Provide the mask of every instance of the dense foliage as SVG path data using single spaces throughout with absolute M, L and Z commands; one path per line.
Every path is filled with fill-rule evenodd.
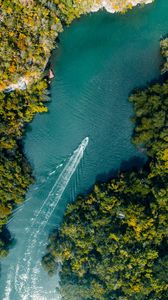
M 32 182 L 31 171 L 30 167 L 24 157 L 22 153 L 18 150 L 8 152 L 4 151 L 5 150 L 1 151 L 0 160 L 0 179 L 1 177 L 0 186 L 0 244 L 0 257 L 3 257 L 7 255 L 10 242 L 10 239 L 7 239 L 5 235 L 5 225 L 12 212 L 17 205 L 22 203 L 28 187 Z
M 47 90 L 47 85 L 48 87 L 47 81 L 43 79 L 37 83 L 39 84 L 32 84 L 31 89 L 27 89 L 23 91 L 17 90 L 10 93 L 6 93 L 0 92 L 0 113 L 1 119 L 0 130 L 0 134 L 1 138 L 0 143 L 1 148 L 8 149 L 12 149 L 17 146 L 17 141 L 21 138 L 23 133 L 24 125 L 32 120 L 34 114 L 39 113 L 46 112 L 48 107 L 44 106 L 44 101 L 47 101 L 49 98 Z
M 168 81 L 154 84 L 143 90 L 137 90 L 131 95 L 130 100 L 134 107 L 135 115 L 132 119 L 135 124 L 133 139 L 134 144 L 147 152 L 148 162 L 141 170 L 122 173 L 107 183 L 97 184 L 89 195 L 80 197 L 73 203 L 68 206 L 62 226 L 50 236 L 50 243 L 47 248 L 47 253 L 43 258 L 42 263 L 46 270 L 51 274 L 55 273 L 61 261 L 62 265 L 61 278 L 61 292 L 64 300 L 83 300 L 138 299 L 168 299 L 168 281 L 167 277 L 168 267 L 168 257 L 166 253 L 167 240 L 168 212 Z M 162 53 L 166 53 L 166 40 L 161 43 L 162 49 Z
M 28 1 L 13 0 L 15 1 L 6 0 L 4 1 L 0 1 L 1 16 L 0 37 L 1 44 L 0 51 L 1 60 L 0 81 L 0 90 L 4 89 L 13 83 L 17 83 L 20 78 L 24 77 L 26 82 L 38 79 L 41 73 L 44 69 L 50 54 L 51 49 L 54 47 L 54 42 L 59 32 L 62 28 L 61 23 L 54 10 L 48 7 L 46 1 Z
M 166 38 L 162 40 L 161 43 L 161 52 L 163 57 L 165 61 L 164 66 L 162 70 L 162 73 L 164 73 L 168 71 L 168 38 Z

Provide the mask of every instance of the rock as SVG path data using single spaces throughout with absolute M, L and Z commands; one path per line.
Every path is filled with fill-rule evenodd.
M 49 76 L 48 74 L 49 79 L 53 79 L 54 78 L 54 74 L 52 70 L 50 68 L 49 71 Z

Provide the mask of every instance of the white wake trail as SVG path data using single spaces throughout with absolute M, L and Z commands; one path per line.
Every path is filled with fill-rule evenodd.
M 13 274 L 13 270 L 14 271 L 12 267 L 10 267 L 8 271 L 8 274 L 6 284 L 5 291 L 4 295 L 3 300 L 8 300 L 10 299 L 10 295 L 12 291 Z
M 53 202 L 53 196 L 56 201 L 55 205 L 53 204 L 55 210 L 56 205 L 59 201 L 69 181 L 76 169 L 80 161 L 83 156 L 85 150 L 88 144 L 89 140 L 89 139 L 87 136 L 81 143 L 77 149 L 76 149 L 66 165 L 59 176 L 41 207 L 36 215 L 35 220 L 32 222 L 31 227 L 34 227 L 35 222 L 36 223 L 39 216 L 41 217 L 43 213 L 44 217 L 45 217 L 45 211 L 43 211 L 43 209 L 46 204 L 46 203 Z M 58 196 L 58 199 L 55 197 Z
M 59 202 L 66 187 L 79 164 L 82 158 L 89 141 L 87 136 L 81 143 L 78 148 L 74 151 L 68 162 L 62 171 L 52 188 L 47 197 L 44 201 L 37 214 L 32 224 L 30 225 L 31 231 L 28 232 L 28 237 L 26 245 L 26 250 L 22 257 L 19 261 L 19 267 L 16 273 L 15 278 L 15 283 L 16 283 L 15 287 L 17 291 L 23 300 L 23 294 L 25 297 L 24 299 L 29 299 L 31 292 L 31 286 L 29 286 L 32 280 L 31 275 L 33 275 L 31 263 L 34 258 L 34 254 L 36 257 L 36 251 L 40 245 L 40 239 L 39 241 L 40 234 L 44 229 L 48 222 L 52 214 Z

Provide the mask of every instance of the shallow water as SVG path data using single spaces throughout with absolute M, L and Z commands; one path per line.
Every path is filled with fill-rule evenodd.
M 75 22 L 61 34 L 59 48 L 53 53 L 52 64 L 55 74 L 51 87 L 51 95 L 52 101 L 49 105 L 49 113 L 37 116 L 28 128 L 25 140 L 25 152 L 33 167 L 34 173 L 37 179 L 36 184 L 31 187 L 27 195 L 27 201 L 16 213 L 8 226 L 16 240 L 16 244 L 2 264 L 2 273 L 0 293 L 0 299 L 7 300 L 27 300 L 32 299 L 45 300 L 58 299 L 59 297 L 55 289 L 58 280 L 57 276 L 51 279 L 45 274 L 40 265 L 40 260 L 45 250 L 48 233 L 60 223 L 67 203 L 73 200 L 78 193 L 83 193 L 89 190 L 96 180 L 106 179 L 118 169 L 132 165 L 142 164 L 144 157 L 130 142 L 133 126 L 129 120 L 132 113 L 132 108 L 128 101 L 128 96 L 133 88 L 145 85 L 149 81 L 159 76 L 161 59 L 159 52 L 159 39 L 168 32 L 168 0 L 159 0 L 154 4 L 134 10 L 125 15 L 111 15 L 105 12 L 100 12 L 96 14 L 82 17 L 80 21 Z M 82 140 L 85 146 L 81 149 Z

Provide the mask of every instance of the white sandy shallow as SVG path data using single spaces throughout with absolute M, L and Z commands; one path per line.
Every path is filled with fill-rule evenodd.
M 94 0 L 93 3 L 93 5 L 90 10 L 91 12 L 95 12 L 103 8 L 107 10 L 108 12 L 113 13 L 120 11 L 122 11 L 127 8 L 133 6 L 135 6 L 139 4 L 148 4 L 153 2 L 155 0 L 98 0 L 100 1 Z

